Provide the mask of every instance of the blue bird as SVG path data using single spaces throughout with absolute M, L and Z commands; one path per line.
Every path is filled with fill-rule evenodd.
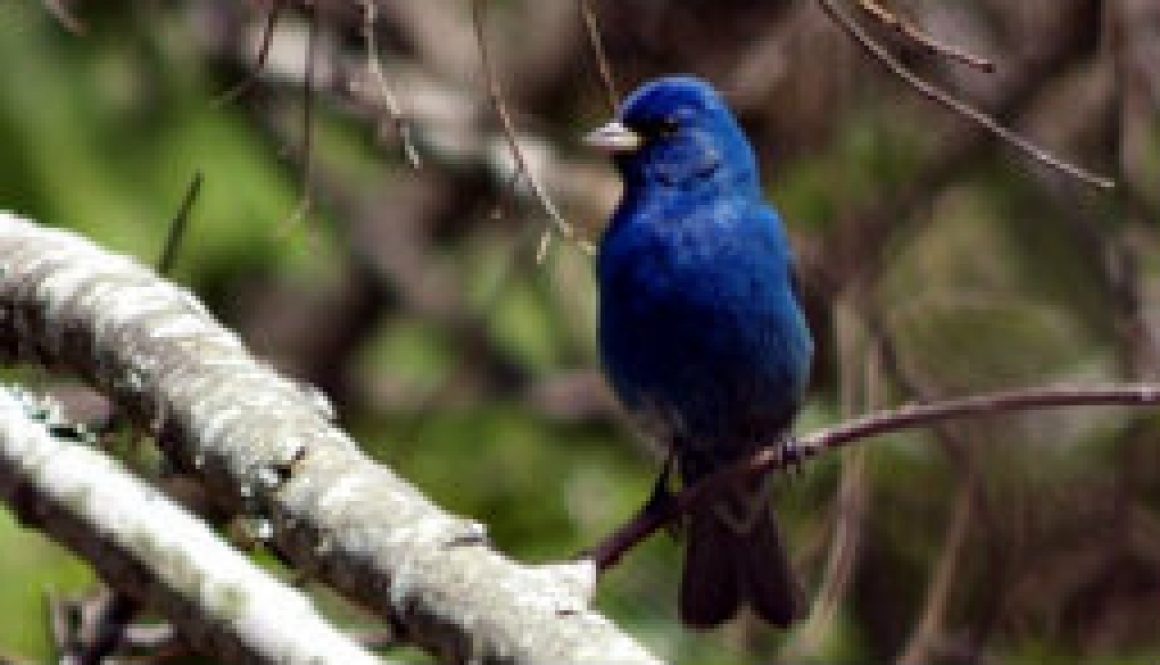
M 763 199 L 754 152 L 726 104 L 707 82 L 688 76 L 671 76 L 647 82 L 626 98 L 613 121 L 586 136 L 586 143 L 611 154 L 624 184 L 623 195 L 600 242 L 597 268 L 600 295 L 598 340 L 603 367 L 618 398 L 644 431 L 667 446 L 684 483 L 690 484 L 752 452 L 755 448 L 786 439 L 807 387 L 814 345 L 797 297 L 793 255 L 777 212 Z M 743 483 L 729 488 L 690 511 L 679 605 L 682 620 L 692 627 L 712 627 L 730 619 L 746 604 L 771 625 L 786 626 L 802 616 L 804 602 L 782 543 L 763 483 Z M 668 462 L 653 498 L 667 495 Z

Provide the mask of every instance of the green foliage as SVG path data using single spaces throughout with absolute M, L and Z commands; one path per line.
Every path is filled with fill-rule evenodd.
M 361 252 L 355 220 L 370 203 L 388 224 L 411 209 L 380 192 L 446 177 L 441 194 L 475 201 L 426 220 L 424 259 L 453 290 L 460 311 L 416 311 L 388 274 L 380 307 L 340 374 L 350 385 L 340 416 L 358 440 L 444 507 L 487 523 L 499 549 L 529 561 L 559 560 L 592 544 L 634 512 L 652 487 L 658 456 L 614 416 L 587 393 L 542 405 L 544 386 L 579 369 L 595 369 L 591 261 L 559 241 L 542 267 L 532 261 L 543 215 L 528 205 L 495 219 L 484 212 L 503 197 L 466 167 L 412 171 L 375 145 L 370 123 L 326 92 L 316 106 L 315 165 L 326 181 L 307 220 L 287 226 L 302 193 L 296 166 L 283 158 L 301 139 L 299 91 L 293 87 L 222 106 L 211 101 L 238 79 L 234 66 L 208 58 L 185 9 L 86 4 L 92 29 L 84 38 L 65 34 L 35 1 L 0 5 L 0 207 L 79 231 L 101 244 L 152 263 L 160 252 L 170 220 L 195 170 L 207 176 L 174 274 L 263 349 L 281 320 L 255 322 L 252 304 L 268 305 L 280 297 L 303 309 L 340 292 Z M 1159 419 L 1101 409 L 958 423 L 947 430 L 963 447 L 923 431 L 867 441 L 863 543 L 848 596 L 806 661 L 833 663 L 879 662 L 897 658 L 920 617 L 957 499 L 973 467 L 991 514 L 974 516 L 945 614 L 949 639 L 986 626 L 985 658 L 1010 663 L 1142 663 L 1156 660 L 1154 603 L 1160 583 L 1144 574 L 1114 585 L 1122 571 L 1155 570 L 1140 563 L 1160 557 L 1155 522 L 1160 505 Z M 929 398 L 1046 382 L 1116 378 L 1125 364 L 1124 334 L 1107 279 L 1101 241 L 1136 232 L 1144 313 L 1153 321 L 1160 262 L 1153 235 L 1127 227 L 1129 204 L 1103 200 L 1078 213 L 1060 193 L 1033 184 L 1023 161 L 1001 166 L 978 156 L 948 185 L 923 194 L 868 255 L 884 259 L 865 296 L 892 339 L 900 372 Z M 837 114 L 828 137 L 772 171 L 768 191 L 797 237 L 830 261 L 825 245 L 860 222 L 857 212 L 886 209 L 920 182 L 939 143 L 891 91 Z M 743 621 L 711 634 L 680 629 L 674 612 L 680 550 L 662 534 L 635 550 L 600 585 L 596 605 L 660 655 L 676 663 L 762 663 L 801 635 L 771 633 Z M 94 584 L 84 566 L 0 512 L 0 655 L 48 658 L 43 592 L 71 593 Z M 824 581 L 848 453 L 825 456 L 776 484 L 776 507 L 811 592 Z M 821 375 L 799 420 L 799 431 L 821 428 L 860 405 L 836 403 L 842 389 Z M 372 620 L 325 591 L 314 591 L 323 607 L 345 625 L 365 626 Z M 1141 182 L 1158 183 L 1160 152 L 1154 126 L 1137 166 Z M 593 100 L 560 98 L 546 114 L 572 126 Z M 836 330 L 818 329 L 823 365 L 834 365 Z M 880 393 L 914 399 L 882 369 Z M 392 649 L 391 658 L 426 663 L 417 651 Z M 507 3 L 500 15 L 514 21 L 526 5 Z M 829 373 L 875 376 L 860 366 Z M 331 320 L 319 320 L 316 334 L 333 333 Z M 988 607 L 998 593 L 1006 594 L 1000 612 Z M 1114 540 L 1120 560 L 1103 557 Z
M 19 525 L 12 514 L 0 510 L 0 549 L 4 554 L 0 561 L 0 613 L 0 654 L 20 654 L 26 657 L 48 660 L 51 654 L 51 642 L 48 630 L 48 600 L 50 596 L 63 597 L 83 590 L 94 584 L 94 578 L 86 565 L 40 535 Z

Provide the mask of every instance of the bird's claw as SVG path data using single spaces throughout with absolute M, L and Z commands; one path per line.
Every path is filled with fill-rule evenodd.
M 640 514 L 663 514 L 668 512 L 675 498 L 674 492 L 670 488 L 670 482 L 673 466 L 673 458 L 671 455 L 665 462 L 648 498 L 640 510 Z M 679 536 L 680 526 L 679 521 L 674 520 L 667 523 L 666 530 L 675 538 Z
M 799 478 L 803 473 L 803 466 L 805 457 L 793 436 L 788 436 L 780 445 L 780 454 L 783 467 L 789 475 L 795 478 Z

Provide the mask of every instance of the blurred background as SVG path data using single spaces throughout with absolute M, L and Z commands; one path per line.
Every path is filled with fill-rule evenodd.
M 205 178 L 172 272 L 271 364 L 327 392 L 354 437 L 443 506 L 489 523 L 497 548 L 527 562 L 568 558 L 628 518 L 646 497 L 659 466 L 658 452 L 629 429 L 603 383 L 595 354 L 592 261 L 574 242 L 554 241 L 538 264 L 537 245 L 550 220 L 517 172 L 489 99 L 467 0 L 395 0 L 377 4 L 374 31 L 382 78 L 369 67 L 363 7 L 354 0 L 315 0 L 316 31 L 303 4 L 288 1 L 278 14 L 265 67 L 237 95 L 225 96 L 254 72 L 272 1 L 87 2 L 0 0 L 0 207 L 83 233 L 103 246 L 155 263 L 185 191 L 199 170 Z M 818 356 L 801 432 L 874 408 L 999 388 L 1060 382 L 1156 379 L 1160 302 L 1160 4 L 1154 0 L 899 0 L 890 6 L 939 40 L 995 60 L 992 74 L 933 56 L 844 3 L 889 49 L 915 70 L 1062 156 L 1119 181 L 1111 194 L 1045 168 L 908 89 L 862 52 L 812 0 L 749 1 L 594 1 L 618 92 L 664 72 L 693 72 L 714 81 L 735 107 L 759 154 L 768 197 L 781 209 L 796 248 Z M 598 607 L 659 655 L 676 663 L 1156 663 L 1160 652 L 1160 417 L 1145 410 L 1075 409 L 973 421 L 878 439 L 817 460 L 778 484 L 778 508 L 813 604 L 809 621 L 783 634 L 744 618 L 716 632 L 688 633 L 675 618 L 680 548 L 663 533 L 631 553 L 599 585 Z M 581 236 L 596 240 L 620 188 L 610 164 L 580 148 L 581 133 L 608 118 L 608 102 L 576 2 L 495 0 L 486 18 L 491 58 L 529 165 Z M 97 584 L 86 567 L 0 511 L 0 662 L 39 662 L 53 657 L 50 600 L 87 595 Z M 420 165 L 412 166 L 384 96 L 384 82 L 402 110 Z M 320 590 L 321 599 L 343 620 L 365 627 L 367 619 Z M 58 378 L 25 373 L 33 385 L 59 389 Z M 385 652 L 420 663 L 423 654 L 388 646 Z

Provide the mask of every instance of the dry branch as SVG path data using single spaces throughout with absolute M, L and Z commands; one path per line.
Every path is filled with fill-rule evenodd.
M 553 225 L 542 237 L 537 257 L 542 262 L 550 240 L 552 227 L 564 239 L 573 242 L 587 254 L 592 255 L 596 252 L 591 243 L 578 235 L 572 224 L 564 219 L 537 176 L 529 167 L 518 140 L 514 123 L 508 110 L 489 53 L 488 42 L 485 32 L 485 13 L 487 0 L 471 0 L 473 24 L 480 52 L 481 65 L 489 96 L 516 165 L 516 175 L 524 179 L 548 216 Z
M 58 439 L 50 433 L 41 401 L 0 387 L 0 483 L 5 501 L 28 522 L 84 557 L 114 588 L 161 612 L 174 623 L 187 641 L 201 652 L 230 663 L 328 663 L 346 665 L 381 663 L 325 621 L 304 595 L 279 582 L 220 540 L 212 529 L 159 492 L 125 472 L 106 456 L 80 443 Z
M 270 520 L 272 544 L 295 565 L 393 621 L 405 637 L 451 662 L 518 663 L 653 663 L 658 662 L 606 619 L 588 608 L 595 573 L 588 562 L 535 567 L 519 565 L 488 548 L 483 525 L 445 512 L 388 469 L 370 461 L 347 435 L 331 425 L 326 400 L 254 360 L 237 337 L 217 324 L 192 295 L 126 258 L 108 253 L 71 233 L 43 228 L 14 216 L 0 214 L 0 356 L 76 372 L 112 398 L 133 421 L 151 430 L 175 465 L 198 472 L 212 495 L 229 508 Z
M 858 4 L 867 14 L 886 27 L 896 32 L 933 55 L 942 57 L 988 73 L 995 71 L 994 62 L 938 41 L 904 18 L 887 9 L 875 0 L 858 0 Z
M 802 437 L 790 445 L 779 443 L 760 449 L 748 458 L 725 469 L 686 489 L 658 509 L 643 511 L 600 544 L 591 555 L 601 572 L 615 564 L 625 553 L 722 487 L 743 478 L 753 478 L 800 464 L 825 452 L 887 433 L 927 426 L 953 418 L 988 416 L 1026 410 L 1090 406 L 1160 406 L 1160 384 L 1112 384 L 1089 386 L 1064 386 L 1022 389 L 979 395 L 927 404 L 909 404 L 896 409 L 875 412 Z
M 817 0 L 824 12 L 862 48 L 894 75 L 925 97 L 945 107 L 982 127 L 1004 142 L 1020 150 L 1037 161 L 1090 185 L 1103 189 L 1112 189 L 1116 183 L 1109 178 L 1093 173 L 1053 155 L 1023 136 L 1005 127 L 989 115 L 951 95 L 915 74 L 904 66 L 880 44 L 870 37 L 862 27 L 840 9 L 834 0 Z
M 418 169 L 421 165 L 421 159 L 412 135 L 411 123 L 406 117 L 398 100 L 387 80 L 381 66 L 376 36 L 377 24 L 376 3 L 372 0 L 362 0 L 364 9 L 364 20 L 363 33 L 366 52 L 367 72 L 376 83 L 385 109 L 394 127 L 403 148 L 403 152 L 412 168 Z
M 578 6 L 584 23 L 588 39 L 589 49 L 597 65 L 601 80 L 604 88 L 609 116 L 613 117 L 616 115 L 619 103 L 619 99 L 610 63 L 604 48 L 597 16 L 595 11 L 591 5 L 591 0 L 579 0 Z

